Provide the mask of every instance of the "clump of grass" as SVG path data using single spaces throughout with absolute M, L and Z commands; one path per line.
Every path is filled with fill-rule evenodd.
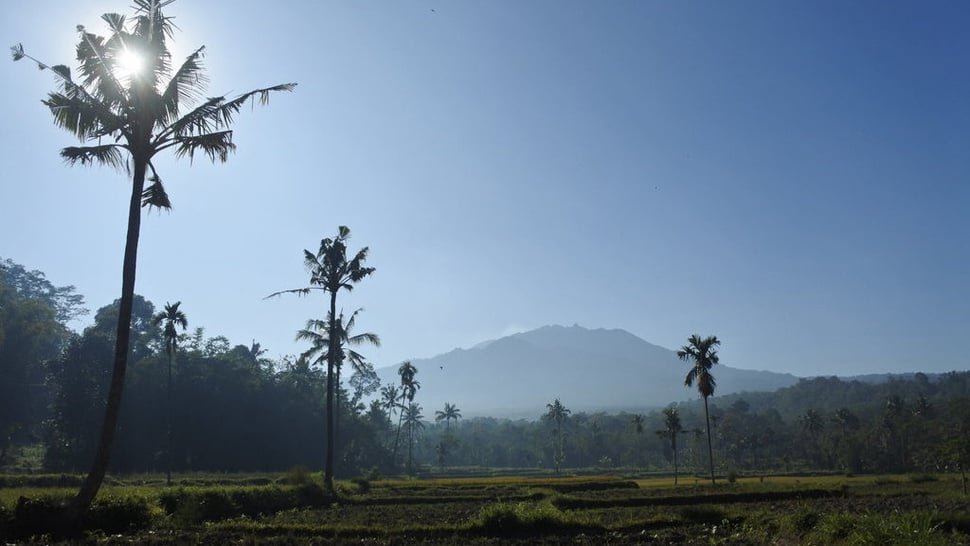
M 782 519 L 782 528 L 797 536 L 802 536 L 811 531 L 817 526 L 821 518 L 816 509 L 807 504 L 801 504 L 791 513 Z
M 291 485 L 304 485 L 310 482 L 311 476 L 309 469 L 303 465 L 297 465 L 290 468 L 286 473 L 283 479 L 284 483 Z
M 558 532 L 603 531 L 600 527 L 592 524 L 574 515 L 568 514 L 557 508 L 549 501 L 521 502 L 517 503 L 499 502 L 484 506 L 477 517 L 471 523 L 471 527 L 493 536 L 512 536 L 554 534 Z
M 726 517 L 725 512 L 717 508 L 709 507 L 687 506 L 680 510 L 680 517 L 683 521 L 691 523 L 698 523 L 715 524 L 720 522 Z
M 932 474 L 924 473 L 920 474 L 909 475 L 909 480 L 913 483 L 918 484 L 935 482 L 938 481 L 938 477 Z
M 868 513 L 859 515 L 841 513 L 827 515 L 819 524 L 814 535 L 821 543 L 835 543 L 853 545 L 892 544 L 898 546 L 944 546 L 952 543 L 952 538 L 941 531 L 940 526 L 931 514 L 923 512 L 911 513 L 873 514 Z

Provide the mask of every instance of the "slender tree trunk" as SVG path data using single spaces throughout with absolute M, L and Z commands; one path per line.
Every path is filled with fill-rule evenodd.
M 674 472 L 674 485 L 676 486 L 678 483 L 678 460 L 677 456 L 676 431 L 672 431 L 672 448 L 673 452 Z
M 403 412 L 404 410 L 403 405 L 399 408 L 399 423 L 397 429 L 393 451 L 392 458 L 392 462 L 396 467 L 397 461 L 397 456 L 399 445 L 400 436 L 403 420 Z
M 127 365 L 136 271 L 138 242 L 140 233 L 141 203 L 144 187 L 147 162 L 138 151 L 133 151 L 134 170 L 129 212 L 126 243 L 123 262 L 122 285 L 112 376 L 105 411 L 99 444 L 90 470 L 73 502 L 71 517 L 78 518 L 87 511 L 98 492 L 109 465 L 122 399 Z
M 413 430 L 414 426 L 413 423 L 409 422 L 408 429 L 409 448 L 408 451 L 408 474 L 413 477 Z
M 712 485 L 716 485 L 714 471 L 713 454 L 711 436 L 711 431 L 708 404 L 708 397 L 704 397 L 704 402 L 706 422 L 709 455 L 710 473 Z
M 326 488 L 332 492 L 334 488 L 334 440 L 335 436 L 334 401 L 334 375 L 338 344 L 336 339 L 339 334 L 337 327 L 335 311 L 336 305 L 336 291 L 331 293 L 330 306 L 330 318 L 328 339 L 327 380 L 326 390 L 327 394 L 326 406 L 327 428 L 327 443 L 324 480 Z
M 173 438 L 172 415 L 173 409 L 172 396 L 173 392 L 172 365 L 174 347 L 170 346 L 168 349 L 168 366 L 167 389 L 167 438 L 166 461 L 166 482 L 168 486 L 172 486 L 172 450 Z

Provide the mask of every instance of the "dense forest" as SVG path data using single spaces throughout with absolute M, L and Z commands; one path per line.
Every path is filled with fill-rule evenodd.
M 112 469 L 124 473 L 172 470 L 179 472 L 279 471 L 298 466 L 320 469 L 326 448 L 326 367 L 304 356 L 269 360 L 256 340 L 240 345 L 196 327 L 179 332 L 173 354 L 171 391 L 167 377 L 169 362 L 163 316 L 152 302 L 136 296 L 133 313 L 129 371 Z M 676 455 L 681 474 L 704 474 L 707 460 L 703 407 L 700 400 L 636 414 L 568 412 L 569 400 L 549 401 L 550 413 L 531 420 L 461 418 L 461 399 L 440 409 L 421 407 L 420 370 L 410 369 L 410 385 L 381 385 L 369 364 L 336 371 L 336 469 L 338 476 L 480 472 L 497 468 L 520 472 L 578 471 L 673 472 Z M 970 371 L 929 376 L 920 373 L 877 383 L 815 377 L 772 393 L 745 393 L 710 399 L 715 466 L 719 474 L 773 472 L 919 472 L 964 470 L 970 460 Z M 0 470 L 23 472 L 80 472 L 92 460 L 111 373 L 113 339 L 118 313 L 118 301 L 97 309 L 90 325 L 76 333 L 67 325 L 88 313 L 73 286 L 56 287 L 43 276 L 8 259 L 0 261 Z M 172 456 L 166 461 L 168 429 Z M 657 402 L 644 400 L 645 409 Z

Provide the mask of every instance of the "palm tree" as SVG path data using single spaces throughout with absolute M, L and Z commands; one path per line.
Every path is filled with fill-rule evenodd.
M 561 465 L 564 460 L 564 447 L 562 433 L 562 426 L 565 420 L 571 412 L 561 402 L 557 397 L 554 402 L 547 405 L 547 412 L 542 418 L 556 422 L 557 450 L 555 455 L 554 464 L 556 473 L 560 474 Z
M 339 428 L 339 410 L 340 374 L 344 359 L 348 360 L 356 373 L 365 373 L 370 364 L 366 361 L 365 357 L 347 346 L 358 346 L 365 343 L 369 343 L 380 348 L 380 337 L 373 333 L 351 334 L 354 328 L 356 316 L 363 309 L 356 309 L 346 321 L 342 311 L 336 322 L 338 331 L 337 350 L 338 350 L 336 372 L 335 406 L 334 427 Z M 309 341 L 312 346 L 301 355 L 311 360 L 315 357 L 314 364 L 328 361 L 330 345 L 328 329 L 331 321 L 329 316 L 327 321 L 316 320 L 312 319 L 307 321 L 305 328 L 299 331 L 296 336 L 296 341 Z M 335 443 L 338 430 L 334 430 Z
M 435 413 L 435 419 L 437 423 L 443 420 L 446 422 L 446 430 L 450 430 L 450 421 L 455 420 L 456 421 L 461 418 L 461 411 L 453 404 L 446 402 L 443 410 L 437 410 Z
M 674 407 L 668 407 L 663 410 L 664 418 L 664 429 L 656 431 L 659 436 L 670 439 L 673 454 L 674 472 L 674 485 L 678 485 L 678 466 L 677 443 L 677 436 L 685 432 L 682 426 L 678 410 Z
M 702 338 L 696 334 L 692 334 L 688 339 L 688 344 L 684 346 L 676 353 L 681 360 L 694 363 L 692 367 L 685 378 L 685 386 L 692 387 L 696 381 L 699 394 L 703 397 L 706 423 L 711 481 L 715 484 L 713 456 L 708 398 L 713 395 L 716 387 L 716 382 L 709 370 L 720 361 L 715 348 L 721 344 L 715 335 Z
M 350 228 L 339 225 L 337 237 L 322 239 L 317 254 L 304 249 L 304 263 L 311 276 L 309 286 L 301 288 L 285 290 L 270 294 L 267 298 L 278 296 L 285 293 L 294 293 L 300 295 L 306 295 L 317 289 L 329 294 L 329 311 L 327 315 L 327 395 L 326 404 L 327 426 L 327 446 L 325 468 L 325 484 L 329 491 L 333 491 L 334 441 L 335 414 L 334 405 L 336 382 L 335 374 L 341 362 L 342 352 L 340 345 L 342 335 L 342 328 L 338 321 L 336 307 L 337 294 L 341 289 L 352 291 L 354 285 L 374 272 L 374 268 L 363 265 L 367 258 L 368 248 L 364 247 L 351 258 L 347 257 L 347 242 L 350 237 Z
M 153 316 L 152 321 L 155 326 L 164 323 L 163 334 L 165 348 L 168 358 L 167 381 L 167 421 L 166 482 L 171 487 L 172 445 L 173 430 L 171 421 L 173 384 L 172 379 L 173 360 L 177 347 L 178 336 L 177 327 L 185 331 L 188 325 L 187 317 L 179 308 L 181 302 L 179 301 L 174 304 L 166 303 L 164 310 Z
M 27 54 L 20 43 L 12 48 L 13 60 L 30 59 L 42 69 L 49 68 L 59 83 L 59 89 L 49 94 L 44 103 L 50 110 L 56 124 L 90 145 L 73 146 L 62 149 L 60 155 L 70 165 L 96 164 L 125 169 L 132 181 L 122 275 L 122 284 L 111 380 L 100 438 L 92 466 L 73 503 L 72 515 L 77 516 L 86 511 L 99 490 L 109 464 L 126 375 L 142 207 L 170 208 L 171 204 L 154 164 L 155 155 L 172 148 L 176 156 L 192 158 L 200 152 L 211 160 L 224 162 L 235 148 L 230 127 L 235 116 L 246 103 L 254 99 L 264 104 L 272 91 L 292 91 L 296 84 L 291 83 L 253 90 L 231 99 L 221 96 L 207 99 L 184 114 L 182 109 L 203 97 L 206 80 L 202 63 L 204 48 L 195 49 L 178 68 L 173 70 L 167 42 L 175 30 L 170 18 L 161 12 L 172 0 L 133 0 L 135 12 L 132 19 L 112 12 L 101 17 L 111 29 L 108 37 L 95 35 L 79 25 L 80 39 L 77 48 L 79 80 L 72 78 L 71 69 L 64 65 L 50 66 Z M 125 70 L 125 58 L 140 57 L 141 70 Z
M 404 422 L 408 431 L 408 440 L 409 444 L 408 451 L 408 474 L 413 476 L 413 453 L 414 433 L 415 429 L 423 429 L 424 425 L 422 421 L 424 417 L 421 413 L 422 409 L 420 405 L 412 402 L 407 407 L 403 409 Z
M 396 459 L 399 443 L 400 435 L 406 407 L 405 401 L 410 404 L 416 395 L 417 390 L 420 389 L 420 382 L 416 381 L 415 377 L 418 370 L 410 361 L 405 361 L 399 366 L 398 371 L 401 387 L 398 401 L 398 405 L 400 409 L 399 419 L 392 458 L 396 465 Z
M 400 391 L 396 385 L 387 385 L 382 387 L 380 393 L 380 404 L 387 412 L 387 417 L 392 418 L 398 407 L 398 400 L 400 396 Z

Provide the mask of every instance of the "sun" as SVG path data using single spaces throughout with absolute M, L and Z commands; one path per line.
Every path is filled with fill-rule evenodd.
M 131 49 L 123 49 L 116 57 L 114 70 L 115 76 L 121 79 L 131 78 L 140 74 L 144 68 L 145 63 L 143 59 L 138 53 Z

